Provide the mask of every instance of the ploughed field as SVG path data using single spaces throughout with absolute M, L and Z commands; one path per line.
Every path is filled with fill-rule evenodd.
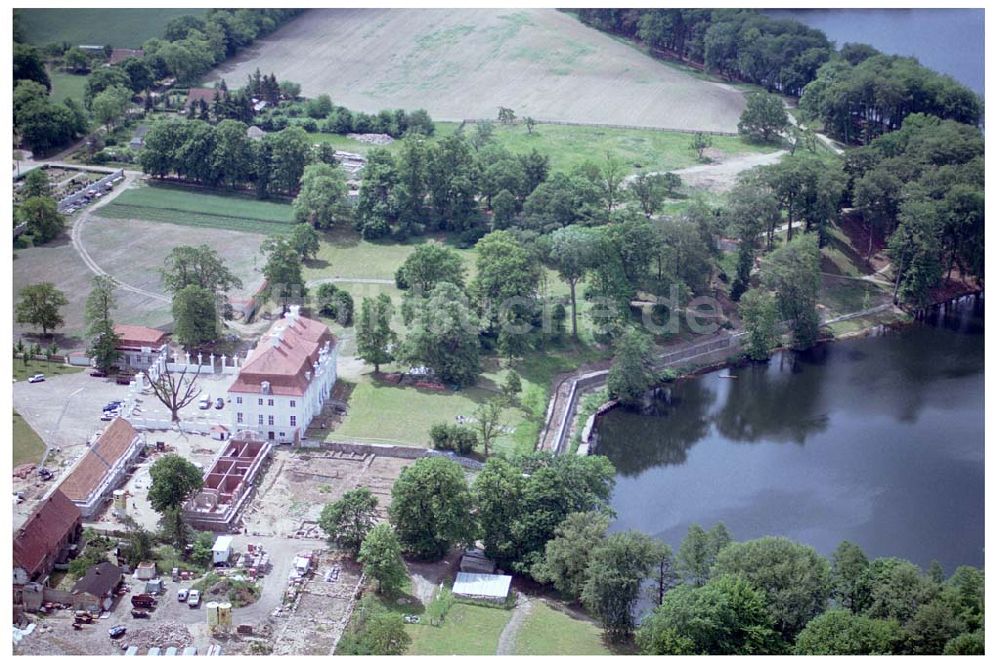
M 745 102 L 742 93 L 732 87 L 692 77 L 577 21 L 573 16 L 550 9 L 511 10 L 311 9 L 213 72 L 214 79 L 225 78 L 231 86 L 242 85 L 256 69 L 301 83 L 304 96 L 328 93 L 336 103 L 358 111 L 375 112 L 386 108 L 427 109 L 435 120 L 496 118 L 498 105 L 511 108 L 519 115 L 542 120 L 638 125 L 670 129 L 734 132 Z

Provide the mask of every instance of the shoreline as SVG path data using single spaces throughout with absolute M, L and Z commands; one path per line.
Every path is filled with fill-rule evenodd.
M 971 296 L 985 297 L 985 289 L 979 288 L 909 311 L 895 306 L 873 315 L 871 324 L 857 330 L 837 333 L 819 338 L 814 346 L 821 344 L 870 337 L 886 330 L 899 330 L 925 320 L 929 314 Z M 597 445 L 595 431 L 602 416 L 619 407 L 617 399 L 612 399 L 605 402 L 593 413 L 589 415 L 579 433 L 569 433 L 578 436 L 567 443 L 567 454 L 575 443 L 577 455 L 592 455 Z M 656 391 L 666 384 L 703 375 L 728 367 L 742 367 L 752 362 L 743 357 L 735 361 L 730 357 L 723 360 L 716 360 L 687 369 L 668 382 L 660 382 L 650 387 L 649 392 Z M 783 344 L 771 350 L 771 355 L 792 350 L 788 345 Z M 594 390 L 601 387 L 595 387 L 586 393 L 591 395 Z M 908 319 L 899 319 L 900 314 Z M 576 418 L 580 418 L 582 414 L 575 414 Z

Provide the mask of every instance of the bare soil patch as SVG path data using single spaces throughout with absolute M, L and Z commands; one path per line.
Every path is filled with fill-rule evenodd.
M 232 85 L 241 85 L 256 68 L 301 83 L 304 96 L 330 94 L 338 105 L 373 113 L 385 108 L 426 108 L 437 121 L 496 117 L 498 105 L 513 108 L 518 115 L 543 120 L 640 125 L 659 128 L 734 132 L 745 101 L 741 92 L 733 87 L 692 77 L 577 21 L 573 16 L 550 9 L 501 10 L 355 9 L 312 9 L 213 72 L 213 80 L 224 78 Z

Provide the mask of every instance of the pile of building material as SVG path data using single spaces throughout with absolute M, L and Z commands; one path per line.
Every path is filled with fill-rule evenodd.
M 347 134 L 348 138 L 364 143 L 367 143 L 377 145 L 386 145 L 391 143 L 395 140 L 390 136 L 383 133 L 351 133 Z
M 315 521 L 303 521 L 298 529 L 291 535 L 293 538 L 314 539 L 321 539 L 325 537 L 325 533 Z
M 349 176 L 355 176 L 361 172 L 367 161 L 363 155 L 339 150 L 334 152 L 334 157 L 343 169 L 347 172 Z
M 123 645 L 136 646 L 141 650 L 153 647 L 185 647 L 193 642 L 192 635 L 185 625 L 177 622 L 160 622 L 143 626 L 134 630 L 130 627 L 126 636 L 119 642 Z

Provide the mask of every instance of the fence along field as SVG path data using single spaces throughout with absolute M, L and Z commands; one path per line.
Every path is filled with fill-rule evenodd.
M 513 108 L 517 114 L 540 120 L 636 125 L 669 129 L 734 132 L 745 100 L 736 88 L 699 79 L 657 61 L 634 48 L 586 26 L 567 14 L 548 9 L 506 10 L 452 10 L 312 9 L 213 72 L 214 81 L 224 77 L 230 85 L 239 85 L 256 69 L 301 83 L 304 96 L 329 93 L 337 104 L 368 112 L 389 108 L 426 108 L 437 121 L 495 117 L 498 105 Z

